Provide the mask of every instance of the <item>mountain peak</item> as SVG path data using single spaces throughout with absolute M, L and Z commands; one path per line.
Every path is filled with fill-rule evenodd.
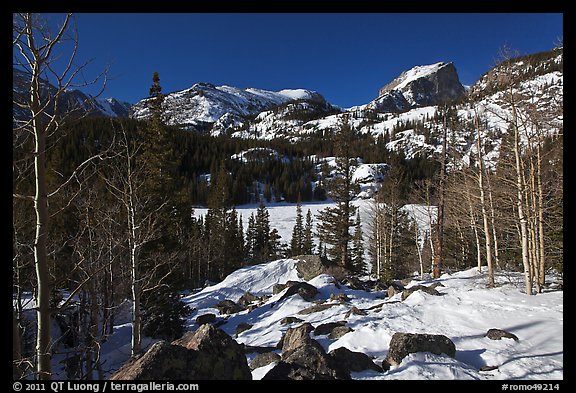
M 376 110 L 380 112 L 396 112 L 419 106 L 435 105 L 444 102 L 454 100 L 465 94 L 465 90 L 458 78 L 455 66 L 452 62 L 438 62 L 433 64 L 417 66 L 403 72 L 397 77 L 380 89 L 378 97 L 368 105 L 368 108 Z

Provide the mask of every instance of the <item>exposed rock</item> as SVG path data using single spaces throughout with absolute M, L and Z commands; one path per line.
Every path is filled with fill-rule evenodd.
M 356 307 L 357 306 L 352 306 L 349 311 L 345 314 L 345 318 L 347 319 L 351 316 L 349 315 L 362 315 L 364 316 L 369 314 L 365 311 Z
M 340 327 L 335 327 L 330 333 L 328 337 L 328 338 L 333 339 L 338 339 L 345 335 L 346 334 L 353 331 L 353 329 L 347 326 L 338 326 Z
M 498 366 L 491 366 L 485 365 L 487 366 L 483 366 L 478 370 L 482 372 L 491 371 L 495 370 L 499 368 Z
M 292 296 L 296 294 L 300 295 L 304 300 L 308 301 L 312 301 L 314 297 L 318 294 L 317 288 L 312 285 L 305 282 L 299 282 L 289 281 L 285 284 L 289 285 L 287 290 L 278 301 L 281 301 L 286 298 Z
M 391 365 L 397 365 L 409 354 L 419 352 L 430 352 L 438 355 L 445 354 L 453 358 L 455 357 L 456 349 L 454 343 L 447 337 L 443 335 L 422 334 L 400 333 L 397 332 L 392 336 L 387 357 L 382 363 L 382 367 L 387 371 Z
M 219 310 L 221 314 L 232 314 L 237 313 L 246 309 L 233 301 L 228 299 L 226 299 L 221 301 L 215 305 L 215 308 Z
M 252 328 L 253 325 L 248 323 L 241 323 L 237 325 L 235 333 L 237 337 L 239 334 Z
M 440 282 L 434 282 L 434 283 L 427 287 L 429 288 L 436 289 L 434 288 L 441 287 L 445 287 L 445 285 Z
M 382 372 L 382 368 L 374 363 L 370 357 L 363 353 L 359 352 L 352 351 L 344 347 L 341 347 L 336 349 L 329 352 L 328 355 L 333 357 L 336 361 L 340 365 L 349 372 L 357 372 L 367 370 L 372 370 Z
M 389 286 L 387 289 L 387 295 L 389 298 L 394 296 L 395 295 L 400 292 L 395 288 L 393 286 Z
M 188 332 L 181 338 L 170 344 L 164 341 L 157 342 L 143 355 L 138 359 L 130 361 L 113 374 L 110 379 L 115 380 L 217 380 L 240 379 L 252 379 L 251 373 L 246 360 L 242 346 L 235 342 L 232 338 L 222 331 L 209 324 L 204 324 L 196 332 Z
M 208 323 L 212 323 L 216 321 L 216 315 L 212 313 L 208 313 L 198 316 L 196 319 L 196 324 L 201 325 Z
M 259 354 L 263 353 L 272 352 L 278 349 L 278 346 L 272 347 L 256 346 L 244 345 L 244 353 L 259 353 Z
M 306 367 L 303 367 L 297 364 L 289 363 L 280 360 L 261 380 L 334 380 L 335 378 L 329 375 L 318 373 L 311 369 Z
M 323 311 L 339 304 L 336 303 L 331 303 L 333 304 L 316 304 L 312 306 L 299 311 L 298 314 L 301 315 L 306 315 L 322 311 Z
M 311 341 L 310 334 L 315 328 L 309 323 L 307 322 L 295 328 L 289 328 L 282 337 L 279 343 L 279 347 L 281 348 L 283 353 L 290 351 L 300 346 L 305 345 Z
M 329 264 L 327 260 L 322 258 L 318 255 L 300 255 L 292 258 L 298 261 L 296 264 L 296 269 L 299 276 L 305 281 L 307 281 L 321 274 L 326 273 L 328 268 Z
M 330 300 L 333 301 L 337 301 L 341 303 L 343 303 L 349 301 L 349 300 L 348 296 L 344 293 L 337 293 L 339 294 L 332 293 L 330 296 Z
M 436 289 L 422 285 L 414 285 L 413 287 L 407 288 L 402 291 L 402 300 L 404 300 L 410 296 L 410 295 L 416 291 L 420 290 L 428 294 L 436 296 L 440 296 L 441 295 Z
M 238 301 L 238 304 L 244 307 L 246 307 L 252 303 L 260 300 L 260 298 L 259 297 L 252 294 L 249 292 L 247 292 L 243 295 L 242 295 Z
M 322 324 L 318 326 L 314 329 L 314 335 L 316 336 L 330 334 L 335 328 L 344 326 L 346 325 L 346 321 L 340 321 L 336 322 L 330 322 Z
M 288 329 L 283 336 L 279 345 L 282 349 L 281 361 L 266 375 L 264 379 L 350 379 L 349 373 L 337 364 L 333 358 L 328 356 L 321 345 L 310 337 L 310 333 L 315 329 L 310 323 L 305 323 L 297 327 Z
M 262 367 L 274 362 L 279 362 L 281 359 L 280 355 L 274 352 L 265 352 L 257 355 L 250 363 L 250 369 L 253 370 L 257 368 Z
M 503 338 L 508 338 L 512 339 L 516 341 L 519 341 L 518 337 L 515 335 L 511 333 L 501 329 L 500 329 L 493 328 L 488 330 L 486 334 L 483 336 L 487 337 L 492 340 L 499 340 Z
M 416 67 L 404 72 L 392 81 L 379 90 L 379 97 L 368 104 L 368 109 L 374 109 L 381 112 L 396 112 L 419 106 L 424 106 L 435 105 L 451 101 L 459 98 L 465 94 L 465 90 L 460 82 L 455 68 L 453 63 L 435 63 L 437 64 Z
M 124 365 L 110 377 L 110 380 L 187 380 L 196 378 L 193 370 L 197 357 L 197 351 L 190 351 L 183 347 L 178 345 L 172 345 L 165 341 L 159 341 L 152 346 L 144 355 L 137 359 L 130 361 Z
M 287 324 L 303 322 L 303 320 L 299 318 L 291 316 L 289 316 L 284 318 L 279 322 L 283 325 Z

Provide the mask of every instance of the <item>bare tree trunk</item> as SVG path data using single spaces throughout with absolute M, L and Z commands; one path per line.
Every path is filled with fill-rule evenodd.
M 444 109 L 443 124 L 443 135 L 440 176 L 438 194 L 439 192 L 437 226 L 435 245 L 435 252 L 433 262 L 433 278 L 439 278 L 441 273 L 444 255 L 443 249 L 444 223 L 445 187 L 446 154 L 447 136 L 447 108 Z
M 488 287 L 495 287 L 492 259 L 492 252 L 491 239 L 490 235 L 484 190 L 484 165 L 483 160 L 480 129 L 478 116 L 476 114 L 475 120 L 477 132 L 477 153 L 479 162 L 478 185 L 480 193 L 480 199 L 484 230 L 485 242 L 486 256 L 488 271 Z
M 422 250 L 418 241 L 418 229 L 417 220 L 414 218 L 413 222 L 414 226 L 415 240 L 415 245 L 418 253 L 420 272 L 420 276 L 422 280 L 424 277 L 424 268 L 422 254 Z
M 486 180 L 488 195 L 490 211 L 490 215 L 492 231 L 492 235 L 494 246 L 494 254 L 495 264 L 498 270 L 500 268 L 499 251 L 497 231 L 496 228 L 496 221 L 495 210 L 493 200 L 493 194 L 489 175 L 487 172 Z
M 538 207 L 538 224 L 539 246 L 540 259 L 539 262 L 539 288 L 541 292 L 545 284 L 545 244 L 544 221 L 544 206 L 541 173 L 542 164 L 540 138 L 537 145 L 537 161 L 538 175 L 537 179 Z
M 39 66 L 34 67 L 31 88 L 32 118 L 32 127 L 34 131 L 35 145 L 35 157 L 34 161 L 35 177 L 35 186 L 34 207 L 36 214 L 36 232 L 34 248 L 34 254 L 37 282 L 37 341 L 36 348 L 38 379 L 50 379 L 51 375 L 50 353 L 51 341 L 51 335 L 50 331 L 51 325 L 50 294 L 51 290 L 47 251 L 47 229 L 49 218 L 47 202 L 46 157 L 46 129 L 41 123 L 42 114 L 40 107 L 40 83 Z
M 524 270 L 525 282 L 525 293 L 532 296 L 532 277 L 530 268 L 529 251 L 528 236 L 527 219 L 524 210 L 524 188 L 522 179 L 523 175 L 520 148 L 520 138 L 518 126 L 516 109 L 515 105 L 512 105 L 512 125 L 514 133 L 514 148 L 515 162 L 517 198 L 516 204 L 521 236 L 520 239 L 522 254 L 522 261 Z M 511 96 L 513 94 L 510 90 Z
M 19 365 L 22 359 L 21 332 L 15 310 L 13 309 L 12 316 L 13 314 L 13 322 L 12 326 L 13 336 L 13 350 L 12 354 L 13 368 L 12 366 L 13 374 L 13 380 L 22 379 L 22 372 Z
M 476 245 L 477 261 L 477 268 L 479 273 L 481 273 L 482 260 L 481 257 L 481 251 L 480 238 L 478 234 L 477 226 L 476 217 L 473 206 L 467 179 L 465 173 L 464 175 L 465 187 L 466 191 L 465 192 L 467 199 L 470 216 L 470 226 L 473 231 Z

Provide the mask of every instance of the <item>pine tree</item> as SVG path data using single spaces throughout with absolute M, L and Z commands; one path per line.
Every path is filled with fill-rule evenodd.
M 327 207 L 319 213 L 318 238 L 326 245 L 331 246 L 327 251 L 329 256 L 334 263 L 351 270 L 353 269 L 350 256 L 350 246 L 351 239 L 350 228 L 355 224 L 353 219 L 357 208 L 351 203 L 353 198 L 357 195 L 359 188 L 358 184 L 352 180 L 352 176 L 356 161 L 352 156 L 352 143 L 356 136 L 355 130 L 350 126 L 348 117 L 344 116 L 340 125 L 340 129 L 335 138 L 336 168 L 336 174 L 334 178 L 329 184 L 329 195 L 336 203 L 336 207 Z
M 299 199 L 296 208 L 296 220 L 294 228 L 292 233 L 290 253 L 292 257 L 293 256 L 302 255 L 304 246 L 304 229 L 302 211 L 302 207 Z
M 308 209 L 306 217 L 306 222 L 304 230 L 304 238 L 302 250 L 302 254 L 309 255 L 313 254 L 313 247 L 314 249 L 313 241 L 313 226 L 312 215 L 310 209 Z

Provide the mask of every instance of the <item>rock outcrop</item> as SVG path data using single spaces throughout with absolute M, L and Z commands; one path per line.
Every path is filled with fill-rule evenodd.
M 387 370 L 392 366 L 398 365 L 408 354 L 419 352 L 428 352 L 439 355 L 444 354 L 454 358 L 456 353 L 456 349 L 454 343 L 447 337 L 443 335 L 422 334 L 400 333 L 395 333 L 390 342 L 388 355 L 382 364 L 383 369 Z
M 160 341 L 155 344 L 141 357 L 127 363 L 111 376 L 110 380 L 248 380 L 252 379 L 251 372 L 244 354 L 243 347 L 221 330 L 206 323 L 194 332 L 188 332 L 181 338 L 171 343 Z
M 459 80 L 454 63 L 449 63 L 440 62 L 435 64 L 415 67 L 402 73 L 396 78 L 384 86 L 380 89 L 378 98 L 368 104 L 367 108 L 381 112 L 397 112 L 416 107 L 435 105 L 455 100 L 461 97 L 465 94 L 465 90 Z

